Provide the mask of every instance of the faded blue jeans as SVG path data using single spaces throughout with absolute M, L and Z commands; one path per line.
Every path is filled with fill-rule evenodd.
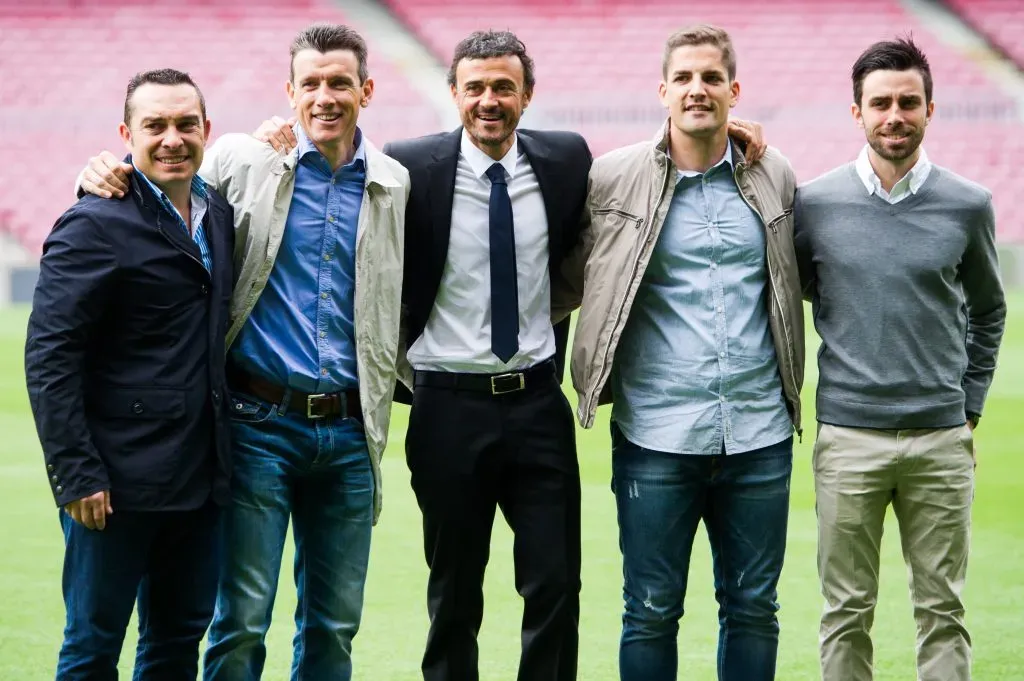
M 683 614 L 691 551 L 698 524 L 703 519 L 711 546 L 716 600 L 719 604 L 718 680 L 723 681 L 768 681 L 775 678 L 779 628 L 777 617 L 777 587 L 785 553 L 792 460 L 792 438 L 768 447 L 736 455 L 683 455 L 646 450 L 628 441 L 613 422 L 613 488 L 616 498 L 623 564 L 625 608 L 619 658 L 621 681 L 673 681 L 677 678 L 679 621 Z
M 351 418 L 315 420 L 236 393 L 231 404 L 233 453 L 232 502 L 226 512 L 224 566 L 204 664 L 204 681 L 255 681 L 261 678 L 266 657 L 265 637 L 270 625 L 288 526 L 291 519 L 295 544 L 294 576 L 298 597 L 291 678 L 295 681 L 349 680 L 352 675 L 351 646 L 360 624 L 371 537 L 374 489 L 368 450 L 361 423 Z

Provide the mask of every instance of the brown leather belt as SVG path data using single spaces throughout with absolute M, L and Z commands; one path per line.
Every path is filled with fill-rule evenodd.
M 337 418 L 351 417 L 362 424 L 363 420 L 358 389 L 332 393 L 307 394 L 292 390 L 289 395 L 287 406 L 288 411 L 298 412 L 310 419 Z M 282 403 L 285 393 L 285 388 L 262 378 L 243 371 L 232 366 L 228 371 L 229 385 L 232 390 L 245 393 L 264 401 L 278 405 Z

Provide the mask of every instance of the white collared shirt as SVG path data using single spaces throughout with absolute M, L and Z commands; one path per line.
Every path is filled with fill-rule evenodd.
M 874 193 L 891 204 L 895 204 L 907 197 L 918 192 L 930 173 L 932 166 L 923 147 L 917 161 L 910 171 L 893 186 L 892 190 L 888 192 L 882 187 L 881 182 L 871 165 L 869 157 L 868 147 L 866 144 L 857 159 L 855 165 L 857 172 L 870 195 Z
M 555 355 L 555 343 L 550 312 L 551 297 L 549 271 L 548 228 L 544 203 L 537 178 L 516 137 L 511 147 L 500 162 L 505 170 L 512 205 L 519 304 L 519 350 L 506 365 L 491 352 L 491 316 L 489 226 L 489 206 L 491 183 L 485 173 L 495 161 L 475 146 L 463 130 L 455 183 L 448 254 L 437 297 L 423 332 L 408 350 L 408 360 L 414 369 L 474 373 L 494 373 L 529 367 Z

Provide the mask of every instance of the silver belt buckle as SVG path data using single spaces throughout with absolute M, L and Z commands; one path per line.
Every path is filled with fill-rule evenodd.
M 319 419 L 324 418 L 325 414 L 313 414 L 313 401 L 319 399 L 326 397 L 326 393 L 321 393 L 319 394 L 313 394 L 307 395 L 307 400 L 306 417 L 309 419 Z
M 519 391 L 525 389 L 525 375 L 521 372 L 510 372 L 508 373 L 491 376 L 490 380 L 491 386 L 491 391 L 492 395 L 499 395 Z M 503 379 L 516 379 L 517 377 L 518 381 L 508 383 L 509 387 L 505 387 L 499 386 L 499 382 Z

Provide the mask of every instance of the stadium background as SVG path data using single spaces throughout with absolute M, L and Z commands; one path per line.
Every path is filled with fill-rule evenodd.
M 975 678 L 985 681 L 1024 680 L 1020 630 L 1024 622 L 1024 511 L 1021 452 L 1024 441 L 1024 315 L 1019 287 L 1024 269 L 1024 210 L 1018 202 L 1024 185 L 1019 169 L 1024 143 L 1024 0 L 689 0 L 515 0 L 469 3 L 453 0 L 176 0 L 0 0 L 0 509 L 0 681 L 33 681 L 51 678 L 63 620 L 60 592 L 61 539 L 27 404 L 21 364 L 25 324 L 40 245 L 53 221 L 71 203 L 73 179 L 88 157 L 105 148 L 122 154 L 116 131 L 128 77 L 142 69 L 170 66 L 191 72 L 205 93 L 214 133 L 250 131 L 271 114 L 289 115 L 284 92 L 290 40 L 297 30 L 317 19 L 351 24 L 367 37 L 376 92 L 360 123 L 375 144 L 454 127 L 459 122 L 443 78 L 452 49 L 460 37 L 477 28 L 510 28 L 523 39 L 536 61 L 537 89 L 523 126 L 579 130 L 596 153 L 652 136 L 665 115 L 656 98 L 662 42 L 673 29 L 699 20 L 720 24 L 731 32 L 737 49 L 741 102 L 734 114 L 763 123 L 768 139 L 790 158 L 802 182 L 855 156 L 864 140 L 849 116 L 849 68 L 859 52 L 873 41 L 911 32 L 931 58 L 937 114 L 924 142 L 931 159 L 989 187 L 994 193 L 1002 261 L 1010 295 L 1010 318 L 996 379 L 978 436 L 979 462 L 972 560 L 967 588 L 968 620 L 975 638 Z M 407 412 L 397 405 L 385 464 L 385 510 L 374 540 L 363 628 L 355 642 L 356 679 L 415 680 L 427 625 L 418 515 L 401 452 Z M 580 680 L 615 680 L 621 575 L 610 481 L 606 410 L 593 430 L 578 433 L 584 491 L 584 584 L 581 626 Z M 815 529 L 809 459 L 814 432 L 812 408 L 795 459 L 789 552 L 780 590 L 782 631 L 778 678 L 783 681 L 816 679 L 818 594 L 814 561 Z M 520 602 L 513 589 L 510 534 L 499 520 L 486 585 L 487 610 L 480 640 L 482 678 L 493 681 L 515 678 Z M 904 570 L 894 524 L 887 530 L 875 632 L 877 679 L 913 679 L 914 635 Z M 680 642 L 681 679 L 713 680 L 717 623 L 706 540 L 697 540 Z M 267 680 L 288 678 L 295 588 L 286 566 L 268 644 Z M 127 675 L 134 649 L 134 632 L 129 632 L 120 668 Z M 814 362 L 810 352 L 805 400 L 813 408 Z M 808 323 L 810 349 L 817 345 Z

